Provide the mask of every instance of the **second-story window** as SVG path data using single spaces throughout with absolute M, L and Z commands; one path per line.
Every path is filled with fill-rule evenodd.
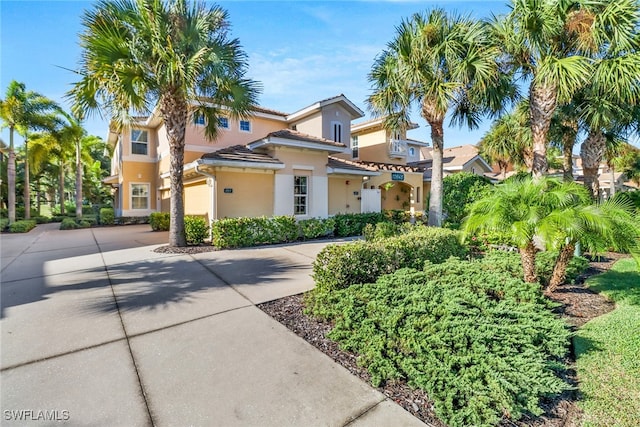
M 203 114 L 199 112 L 195 112 L 194 115 L 193 120 L 195 125 L 204 126 L 205 126 L 206 123 L 204 114 Z
M 358 136 L 352 136 L 351 140 L 352 142 L 351 146 L 352 150 L 352 156 L 353 158 L 357 158 L 359 157 L 359 153 Z
M 251 122 L 247 120 L 240 120 L 239 125 L 240 131 L 245 132 L 251 132 Z
M 148 155 L 148 134 L 146 130 L 133 129 L 131 132 L 131 153 L 139 155 Z
M 224 129 L 229 129 L 229 119 L 226 117 L 219 117 L 218 120 L 218 127 Z
M 410 147 L 408 151 L 409 152 L 409 156 L 414 157 L 416 153 L 415 149 L 414 147 Z
M 342 142 L 342 123 L 338 122 L 332 122 L 332 133 L 333 141 L 340 143 Z

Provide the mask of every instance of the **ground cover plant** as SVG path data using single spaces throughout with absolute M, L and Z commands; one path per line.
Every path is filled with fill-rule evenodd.
M 616 309 L 612 312 L 592 320 L 581 328 L 574 339 L 581 396 L 580 405 L 584 412 L 584 426 L 613 426 L 630 427 L 640 425 L 640 362 L 638 358 L 640 353 L 640 271 L 633 259 L 624 259 L 617 262 L 612 269 L 604 274 L 590 278 L 586 283 L 589 288 L 605 295 L 616 302 Z
M 411 387 L 423 389 L 435 403 L 435 413 L 447 424 L 453 426 L 473 425 L 477 426 L 494 425 L 503 417 L 515 420 L 525 413 L 540 414 L 539 401 L 542 396 L 564 390 L 568 387 L 555 373 L 561 366 L 559 361 L 567 352 L 569 335 L 566 324 L 551 312 L 552 304 L 542 296 L 539 285 L 525 282 L 512 272 L 492 268 L 491 260 L 464 261 L 452 258 L 440 264 L 427 263 L 423 270 L 401 269 L 392 274 L 382 276 L 375 283 L 363 284 L 329 292 L 324 299 L 310 308 L 309 312 L 334 324 L 329 337 L 340 343 L 341 347 L 358 354 L 359 362 L 369 370 L 374 385 L 398 379 L 405 380 Z

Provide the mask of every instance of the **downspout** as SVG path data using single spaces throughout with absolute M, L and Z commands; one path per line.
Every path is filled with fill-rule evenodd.
M 212 217 L 210 222 L 212 223 L 217 217 L 217 203 L 216 179 L 215 175 L 213 175 L 205 171 L 200 169 L 201 164 L 196 164 L 195 169 L 196 172 L 211 179 L 212 194 L 211 197 L 210 209 Z M 209 229 L 210 239 L 212 239 L 212 228 L 210 223 Z

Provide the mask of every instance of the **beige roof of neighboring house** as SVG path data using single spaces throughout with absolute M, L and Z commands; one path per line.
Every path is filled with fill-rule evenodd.
M 467 164 L 472 162 L 475 160 L 480 160 L 480 163 L 484 165 L 486 169 L 484 172 L 491 172 L 492 170 L 491 166 L 479 155 L 477 147 L 471 144 L 456 147 L 446 148 L 443 151 L 443 168 L 445 172 L 451 172 L 463 169 Z M 424 168 L 424 180 L 431 180 L 432 165 L 433 161 L 431 155 L 431 150 L 426 150 L 425 154 L 429 158 L 415 162 L 409 164 Z

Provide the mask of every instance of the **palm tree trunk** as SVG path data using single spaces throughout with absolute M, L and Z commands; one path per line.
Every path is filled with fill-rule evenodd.
M 563 136 L 562 140 L 563 150 L 563 180 L 566 182 L 570 182 L 574 181 L 573 172 L 573 150 L 577 133 L 577 124 L 575 125 L 576 132 L 572 131 L 566 131 Z M 570 124 L 573 130 L 573 123 Z
M 80 139 L 76 143 L 76 193 L 75 197 L 76 211 L 76 218 L 82 218 L 82 201 L 83 197 L 82 188 L 82 173 L 81 152 Z
M 524 272 L 524 281 L 529 283 L 533 283 L 537 282 L 537 277 L 536 273 L 535 264 L 536 254 L 537 250 L 531 241 L 526 247 L 519 249 L 521 257 L 521 260 Z
M 36 177 L 36 204 L 38 215 L 42 214 L 41 213 L 42 198 L 40 181 L 40 177 Z
M 159 104 L 161 113 L 163 117 L 167 133 L 168 140 L 170 148 L 170 215 L 169 246 L 176 247 L 186 247 L 186 241 L 184 225 L 183 175 L 184 153 L 186 126 L 188 111 L 186 102 L 177 94 L 178 90 L 170 91 L 161 97 Z
M 547 153 L 548 137 L 548 133 L 552 117 L 556 108 L 557 100 L 557 92 L 555 87 L 549 84 L 545 85 L 532 83 L 530 89 L 529 99 L 530 103 L 530 114 L 533 145 L 532 173 L 534 177 L 540 177 L 547 174 L 548 170 Z
M 580 154 L 582 159 L 584 179 L 584 185 L 591 192 L 593 199 L 598 199 L 600 194 L 598 176 L 598 171 L 606 149 L 606 140 L 604 134 L 599 131 L 590 131 L 586 139 L 581 145 L 581 149 Z
M 65 203 L 64 182 L 64 164 L 61 160 L 60 166 L 59 177 L 59 187 L 60 209 L 60 215 L 65 215 Z
M 25 137 L 25 149 L 24 172 L 24 189 L 23 193 L 24 197 L 25 212 L 24 217 L 26 219 L 30 219 L 31 208 L 30 199 L 30 185 L 28 153 L 28 137 Z
M 10 224 L 16 222 L 16 178 L 15 159 L 14 142 L 13 138 L 14 134 L 14 127 L 10 125 L 10 143 L 8 155 L 7 170 L 8 199 L 8 218 Z
M 565 282 L 566 277 L 566 273 L 567 267 L 574 255 L 575 249 L 575 244 L 569 243 L 563 247 L 556 261 L 550 281 L 546 291 L 547 293 L 551 293 L 555 291 L 559 285 Z
M 432 171 L 429 204 L 429 208 L 428 225 L 439 227 L 442 225 L 443 182 L 443 147 L 444 143 L 443 132 L 443 121 L 431 123 L 431 137 L 433 146 L 432 155 Z

